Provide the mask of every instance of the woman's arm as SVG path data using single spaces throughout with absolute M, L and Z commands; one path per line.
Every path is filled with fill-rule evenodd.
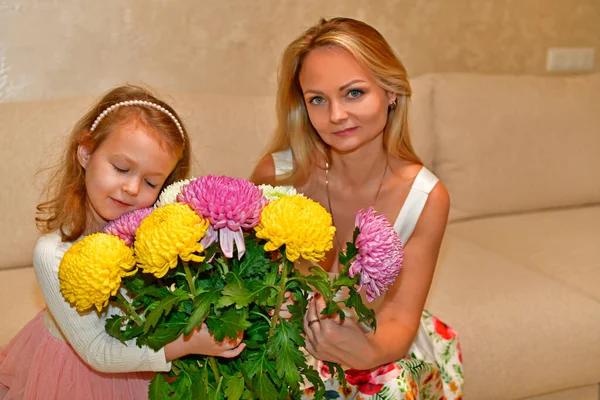
M 305 318 L 305 331 L 307 335 L 307 350 L 318 359 L 345 364 L 356 369 L 368 369 L 397 360 L 405 356 L 413 341 L 419 326 L 421 316 L 430 287 L 447 221 L 449 206 L 448 192 L 440 182 L 431 192 L 411 238 L 404 249 L 404 260 L 403 267 L 396 281 L 388 291 L 383 304 L 377 313 L 377 330 L 365 335 L 359 325 L 348 319 L 341 325 L 334 319 L 323 319 L 309 327 L 307 322 L 320 317 L 320 313 L 326 303 L 321 299 L 312 300 Z
M 379 357 L 371 361 L 376 365 L 385 364 L 397 360 L 406 355 L 418 330 L 421 317 L 432 281 L 447 221 L 449 209 L 449 196 L 444 186 L 439 182 L 430 194 L 425 206 L 413 233 L 404 250 L 404 264 L 398 278 L 386 295 L 385 300 L 377 315 L 377 330 L 369 334 L 371 340 L 377 349 L 375 353 Z

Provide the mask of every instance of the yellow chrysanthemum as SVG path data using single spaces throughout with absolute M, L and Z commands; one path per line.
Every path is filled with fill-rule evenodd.
M 64 255 L 59 267 L 58 275 L 60 283 L 60 289 L 63 296 L 70 304 L 75 305 L 78 311 L 83 312 L 95 306 L 98 312 L 107 304 L 110 296 L 115 296 L 120 287 L 122 277 L 136 273 L 133 250 L 127 246 L 123 240 L 116 236 L 105 233 L 96 233 L 85 237 L 72 245 Z
M 200 243 L 206 232 L 209 225 L 208 221 L 201 218 L 187 205 L 179 203 L 171 203 L 158 208 L 143 220 L 136 232 L 134 247 L 139 266 L 146 273 L 152 273 L 158 278 L 163 277 L 170 268 L 177 267 L 178 257 L 185 261 L 201 261 L 205 258 L 197 254 L 203 252 L 204 248 Z
M 273 251 L 284 245 L 286 246 L 286 256 L 291 262 L 296 261 L 299 257 L 316 262 L 321 261 L 325 256 L 326 252 L 332 248 L 335 229 L 332 225 L 331 215 L 318 203 L 299 195 L 281 197 L 265 206 L 261 214 L 260 222 L 255 228 L 257 237 L 268 240 L 264 250 Z

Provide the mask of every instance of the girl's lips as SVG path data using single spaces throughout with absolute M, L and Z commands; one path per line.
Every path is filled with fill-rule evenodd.
M 130 207 L 131 205 L 132 204 L 125 203 L 120 201 L 113 198 L 110 199 L 114 201 L 112 202 L 114 202 L 118 205 L 122 207 Z
M 334 132 L 333 133 L 334 135 L 339 136 L 346 136 L 351 134 L 355 132 L 357 128 L 358 127 L 352 127 L 354 128 L 349 128 L 342 130 Z

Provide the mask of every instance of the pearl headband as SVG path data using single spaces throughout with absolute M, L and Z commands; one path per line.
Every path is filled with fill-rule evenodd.
M 90 132 L 93 132 L 97 127 L 100 122 L 111 112 L 115 110 L 120 107 L 137 105 L 138 106 L 143 106 L 151 108 L 158 110 L 162 112 L 171 118 L 177 127 L 183 139 L 185 139 L 183 128 L 181 124 L 177 119 L 170 111 L 163 107 L 157 104 L 148 101 L 140 100 L 128 100 L 130 101 L 125 101 L 114 104 L 106 109 L 101 113 L 98 116 L 93 123 L 90 128 Z

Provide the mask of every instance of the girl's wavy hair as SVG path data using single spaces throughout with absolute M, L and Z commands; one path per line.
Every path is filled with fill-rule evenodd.
M 295 163 L 293 174 L 284 177 L 279 181 L 288 182 L 301 182 L 309 176 L 311 166 L 317 164 L 321 157 L 328 159 L 327 146 L 321 139 L 310 122 L 299 80 L 300 71 L 306 55 L 313 49 L 329 46 L 333 46 L 346 50 L 373 75 L 380 87 L 397 95 L 397 107 L 389 109 L 384 134 L 384 144 L 390 156 L 402 158 L 419 164 L 423 164 L 412 147 L 408 130 L 408 105 L 411 93 L 406 70 L 388 43 L 378 31 L 364 22 L 348 18 L 334 18 L 329 20 L 323 19 L 317 24 L 304 32 L 285 49 L 280 64 L 278 74 L 278 89 L 276 102 L 277 114 L 277 127 L 266 156 L 291 147 Z
M 91 153 L 106 139 L 114 129 L 134 121 L 145 127 L 169 151 L 176 155 L 178 161 L 174 169 L 165 182 L 163 187 L 189 176 L 190 171 L 191 157 L 188 134 L 180 118 L 171 107 L 144 88 L 132 85 L 125 85 L 113 89 L 104 95 L 74 126 L 59 164 L 54 167 L 50 178 L 45 187 L 42 202 L 37 206 L 36 221 L 38 229 L 44 234 L 59 230 L 63 241 L 73 241 L 83 234 L 91 217 L 85 183 L 85 171 L 78 161 L 77 152 L 80 145 L 87 147 Z M 90 133 L 91 126 L 100 114 L 112 105 L 130 100 L 139 100 L 153 103 L 169 111 L 180 122 L 180 127 L 163 111 L 141 105 L 130 105 L 123 107 L 118 107 L 106 114 Z

